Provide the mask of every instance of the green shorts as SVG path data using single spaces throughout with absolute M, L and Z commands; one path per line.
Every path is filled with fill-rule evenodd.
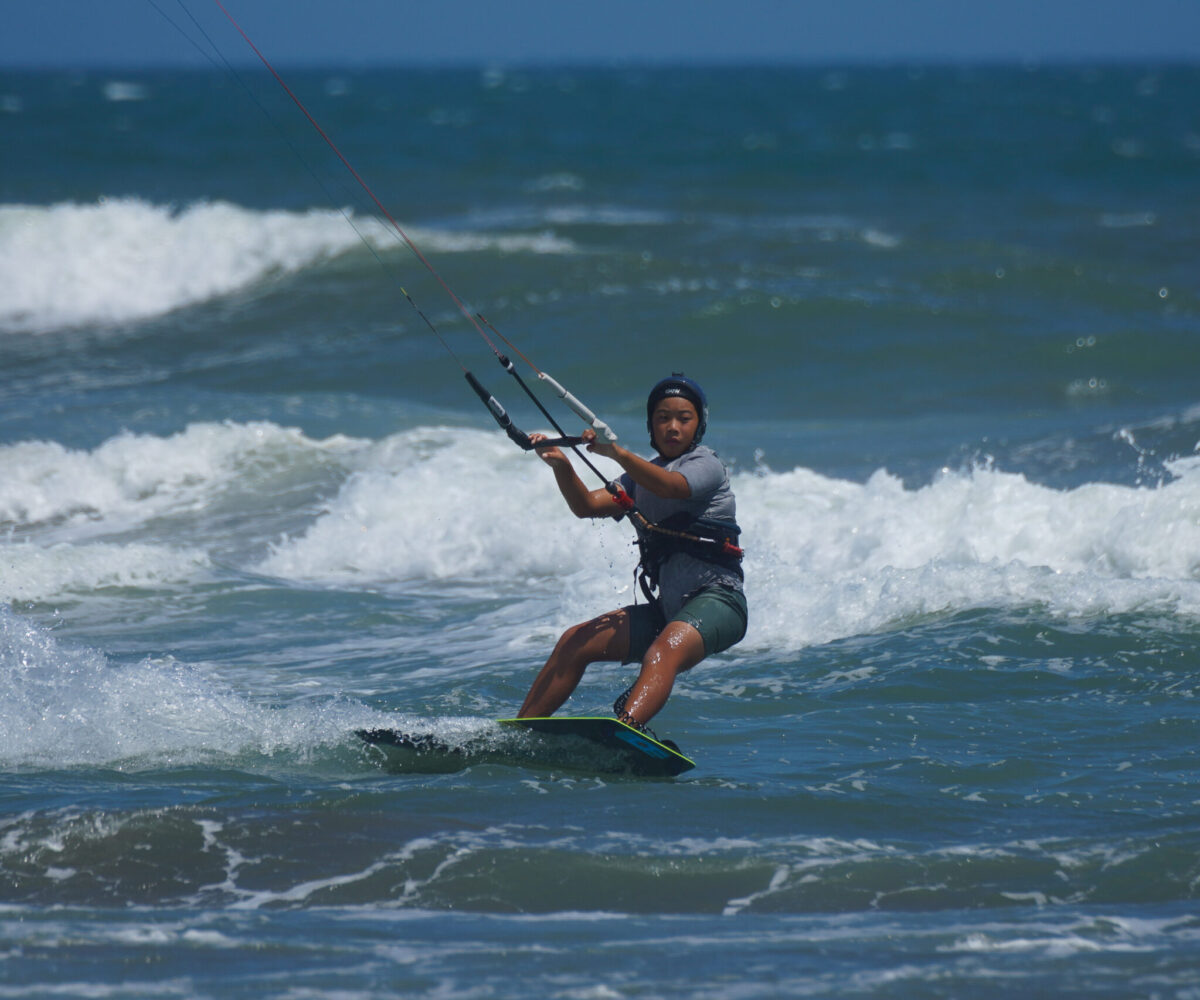
M 746 599 L 743 593 L 723 586 L 713 586 L 702 589 L 688 600 L 670 621 L 681 621 L 694 627 L 701 635 L 706 656 L 713 655 L 732 647 L 744 637 L 747 628 L 748 612 Z M 640 662 L 653 642 L 667 625 L 654 605 L 640 604 L 625 607 L 630 623 L 630 638 L 629 651 L 624 663 Z

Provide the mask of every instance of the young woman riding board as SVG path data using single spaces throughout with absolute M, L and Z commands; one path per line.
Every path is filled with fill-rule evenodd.
M 700 443 L 707 426 L 707 402 L 701 387 L 678 372 L 654 385 L 647 402 L 647 424 L 657 456 L 647 461 L 615 443 L 599 440 L 590 428 L 582 433 L 589 451 L 616 461 L 625 471 L 619 482 L 636 507 L 632 515 L 642 552 L 642 584 L 651 602 L 616 609 L 566 630 L 533 683 L 518 714 L 521 718 L 550 716 L 570 697 L 590 663 L 601 661 L 641 662 L 638 678 L 612 706 L 619 719 L 641 729 L 666 703 L 678 674 L 739 642 L 746 632 L 747 606 L 743 591 L 734 498 L 725 466 L 713 451 Z M 553 471 L 559 489 L 573 514 L 581 518 L 625 516 L 626 511 L 607 488 L 589 490 L 577 475 L 568 457 L 556 446 L 536 451 Z M 530 435 L 535 445 L 546 436 Z

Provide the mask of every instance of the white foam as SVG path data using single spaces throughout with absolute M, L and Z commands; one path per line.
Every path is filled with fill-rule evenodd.
M 208 573 L 212 564 L 207 554 L 199 549 L 177 549 L 167 546 L 137 543 L 128 544 L 96 543 L 77 545 L 59 543 L 43 548 L 26 542 L 0 545 L 0 595 L 9 600 L 36 601 L 71 593 L 85 594 L 106 588 L 154 588 L 192 582 Z
M 578 521 L 567 512 L 547 467 L 494 431 L 444 427 L 410 429 L 376 442 L 337 437 L 321 441 L 270 423 L 197 424 L 169 437 L 122 434 L 89 451 L 75 451 L 49 441 L 0 446 L 0 523 L 17 535 L 0 552 L 0 591 L 37 598 L 98 588 L 172 585 L 204 577 L 218 563 L 247 559 L 240 567 L 306 586 L 373 589 L 433 584 L 509 602 L 489 641 L 538 644 L 574 620 L 632 601 L 633 533 L 626 523 Z M 1200 617 L 1200 456 L 1169 463 L 1170 481 L 1149 488 L 1097 483 L 1057 490 L 993 468 L 945 471 L 924 487 L 912 488 L 883 470 L 861 484 L 802 469 L 738 473 L 734 478 L 744 542 L 752 624 L 743 649 L 789 649 L 886 629 L 923 617 L 979 609 L 1041 608 L 1055 616 L 1094 616 L 1135 612 Z M 233 515 L 241 534 L 218 550 L 207 518 L 218 505 Z
M 546 208 L 545 217 L 552 224 L 572 226 L 580 225 L 609 226 L 621 228 L 639 226 L 662 226 L 674 221 L 674 216 L 664 211 L 617 205 L 602 205 L 574 204 Z
M 391 436 L 374 448 L 313 525 L 301 537 L 280 539 L 258 571 L 290 579 L 333 584 L 383 584 L 414 580 L 473 582 L 493 580 L 505 583 L 533 578 L 558 581 L 628 555 L 628 535 L 616 524 L 574 524 L 555 489 L 549 472 L 533 454 L 518 451 L 500 434 L 446 428 L 423 428 Z
M 567 254 L 575 251 L 576 247 L 573 241 L 560 237 L 548 230 L 531 233 L 493 233 L 464 231 L 456 232 L 406 229 L 407 235 L 420 247 L 433 253 L 467 253 L 498 252 L 504 254 L 528 253 L 539 254 Z
M 223 545 L 220 560 L 250 544 L 262 545 L 279 530 L 268 527 L 279 497 L 292 497 L 299 481 L 298 503 L 303 503 L 318 482 L 345 477 L 347 464 L 370 443 L 337 436 L 317 442 L 297 430 L 268 423 L 193 424 L 180 433 L 164 437 L 123 433 L 90 451 L 68 449 L 54 442 L 27 442 L 0 447 L 0 527 L 8 528 L 8 540 L 0 542 L 0 599 L 45 602 L 57 596 L 84 597 L 98 590 L 177 587 L 212 578 L 215 552 Z M 223 532 L 214 530 L 211 519 L 218 510 L 229 512 L 234 526 Z
M 1200 616 L 1200 459 L 1184 459 L 1169 466 L 1178 478 L 1155 489 L 1091 483 L 1073 490 L 1055 490 L 991 468 L 943 473 L 927 486 L 913 490 L 883 470 L 864 483 L 833 479 L 808 470 L 737 475 L 734 482 L 748 555 L 746 565 L 752 611 L 749 647 L 794 648 L 888 627 L 919 616 L 979 608 L 1046 607 L 1053 615 L 1098 615 L 1146 609 Z M 630 531 L 626 525 L 577 523 L 565 510 L 546 469 L 495 434 L 427 429 L 394 436 L 378 446 L 304 534 L 280 540 L 259 570 L 286 578 L 341 586 L 376 585 L 408 580 L 514 583 L 551 598 L 542 614 L 558 627 L 588 611 L 629 601 Z
M 394 233 L 373 217 L 353 217 L 336 210 L 256 211 L 223 202 L 201 203 L 179 208 L 127 197 L 92 204 L 62 203 L 50 206 L 0 205 L 0 331 L 41 332 L 54 329 L 142 320 L 249 288 L 273 277 L 300 271 L 361 247 L 363 238 L 377 250 L 408 253 Z M 428 252 L 570 253 L 574 245 L 549 233 L 438 231 L 406 228 L 407 234 Z
M 0 605 L 0 690 L 7 692 L 0 702 L 0 762 L 4 767 L 98 765 L 142 767 L 168 763 L 181 765 L 244 753 L 273 754 L 286 750 L 303 756 L 322 746 L 337 746 L 358 726 L 384 723 L 379 713 L 348 703 L 301 703 L 282 708 L 258 704 L 196 667 L 168 659 L 148 659 L 132 664 L 115 663 L 96 650 L 59 644 L 50 633 Z
M 0 446 L 0 523 L 24 528 L 51 523 L 73 522 L 83 529 L 101 522 L 109 530 L 122 523 L 139 523 L 164 514 L 199 510 L 224 487 L 246 481 L 253 483 L 274 467 L 286 467 L 307 459 L 331 461 L 358 451 L 364 444 L 338 435 L 320 442 L 305 437 L 299 430 L 264 422 L 243 423 L 196 423 L 168 437 L 123 433 L 88 451 L 67 448 L 55 442 L 34 441 Z
M 1097 615 L 1150 609 L 1200 616 L 1200 463 L 1188 458 L 1170 466 L 1179 478 L 1158 488 L 1133 488 L 1110 484 L 1088 484 L 1073 490 L 1053 490 L 1016 475 L 988 469 L 944 473 L 926 487 L 907 490 L 898 478 L 881 471 L 864 484 L 830 479 L 807 470 L 740 478 L 735 482 L 749 555 L 747 566 L 753 609 L 752 644 L 797 646 L 880 629 L 917 616 L 979 608 L 1044 607 L 1055 615 Z
M 96 323 L 105 324 L 146 318 L 246 288 L 273 274 L 290 273 L 346 251 L 359 239 L 337 211 L 253 212 L 225 203 L 198 204 L 178 211 L 136 199 L 116 199 L 94 204 L 60 204 L 48 207 L 0 206 L 0 329 L 34 331 Z
M 102 89 L 104 97 L 107 101 L 117 103 L 146 101 L 149 97 L 149 90 L 144 84 L 128 81 L 112 80 L 105 83 Z

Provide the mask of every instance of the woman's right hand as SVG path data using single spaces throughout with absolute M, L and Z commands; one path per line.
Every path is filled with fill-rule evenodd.
M 541 448 L 536 447 L 540 441 L 548 440 L 548 436 L 541 433 L 531 433 L 529 438 L 535 449 L 535 453 L 548 465 L 553 466 L 570 464 L 569 460 L 563 452 L 556 446 Z

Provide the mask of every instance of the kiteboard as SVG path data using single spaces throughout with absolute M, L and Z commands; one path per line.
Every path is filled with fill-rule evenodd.
M 390 729 L 360 730 L 357 734 L 363 742 L 383 755 L 384 763 L 390 770 L 422 773 L 455 771 L 477 763 L 545 766 L 602 774 L 625 774 L 643 777 L 674 777 L 696 767 L 671 741 L 662 741 L 615 718 L 607 717 L 553 717 L 498 720 L 499 730 L 489 734 L 480 732 L 463 741 L 448 740 L 434 733 L 408 733 Z

